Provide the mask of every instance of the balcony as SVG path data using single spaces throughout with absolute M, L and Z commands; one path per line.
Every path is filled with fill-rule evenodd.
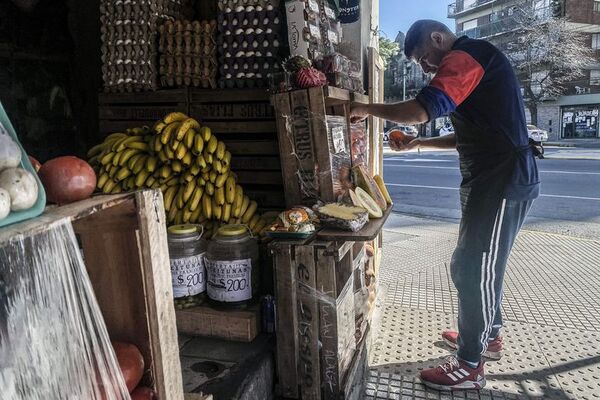
M 447 14 L 448 18 L 453 18 L 462 13 L 468 11 L 473 11 L 479 7 L 488 4 L 495 3 L 499 2 L 496 0 L 477 0 L 471 4 L 465 7 L 464 0 L 457 0 L 456 2 L 448 5 L 448 12 Z
M 546 22 L 552 15 L 552 11 L 550 7 L 546 7 L 533 10 L 529 13 L 522 10 L 514 10 L 512 14 L 483 25 L 467 30 L 457 32 L 457 36 L 461 36 L 465 35 L 471 38 L 479 39 L 486 38 L 514 31 L 520 27 L 529 26 Z

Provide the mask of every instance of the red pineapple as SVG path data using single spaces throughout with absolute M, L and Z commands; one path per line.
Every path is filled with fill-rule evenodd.
M 296 82 L 298 87 L 303 89 L 307 88 L 323 86 L 327 83 L 327 79 L 325 74 L 313 67 L 307 67 L 299 70 L 296 75 Z

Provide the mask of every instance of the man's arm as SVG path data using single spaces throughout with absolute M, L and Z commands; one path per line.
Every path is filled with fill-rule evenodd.
M 410 100 L 408 101 L 392 104 L 368 104 L 354 103 L 351 107 L 350 117 L 352 122 L 357 122 L 363 120 L 369 115 L 407 125 L 412 125 L 424 123 L 429 120 L 428 114 L 424 107 L 416 100 Z
M 421 138 L 417 138 L 413 140 L 406 145 L 398 147 L 395 143 L 393 147 L 390 141 L 390 146 L 395 150 L 408 150 L 416 148 L 441 149 L 456 149 L 456 138 L 455 134 L 451 134 L 444 136 L 439 137 Z

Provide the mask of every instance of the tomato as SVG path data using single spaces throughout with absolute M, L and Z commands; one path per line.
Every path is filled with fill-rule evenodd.
M 48 201 L 57 204 L 65 204 L 84 199 L 90 197 L 96 186 L 96 177 L 95 173 L 89 164 L 83 160 L 73 156 L 64 156 L 50 160 L 43 164 L 38 173 L 45 189 Z
M 151 389 L 146 387 L 141 387 L 141 386 L 137 388 L 131 393 L 131 400 L 156 400 L 156 396 L 155 392 Z
M 119 342 L 114 342 L 112 343 L 117 359 L 118 363 L 124 378 L 128 390 L 130 394 L 139 383 L 143 375 L 144 369 L 144 360 L 142 355 L 138 348 L 134 344 Z
M 28 157 L 35 171 L 38 172 L 41 167 L 41 163 L 35 158 L 29 155 Z

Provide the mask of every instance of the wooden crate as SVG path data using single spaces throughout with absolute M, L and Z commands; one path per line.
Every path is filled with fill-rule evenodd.
M 80 241 L 87 270 L 111 340 L 130 342 L 136 345 L 144 356 L 146 368 L 143 383 L 155 389 L 161 400 L 183 400 L 183 389 L 176 328 L 162 197 L 159 191 L 148 190 L 130 194 L 97 197 L 61 207 L 50 207 L 38 218 L 4 228 L 0 232 L 0 243 L 6 242 L 17 235 L 32 236 L 45 231 L 55 223 L 66 220 L 71 222 Z
M 190 89 L 189 112 L 192 117 L 199 119 L 213 131 L 227 146 L 232 155 L 232 170 L 238 175 L 240 183 L 251 198 L 257 201 L 261 209 L 284 209 L 283 185 L 274 109 L 271 105 L 269 95 L 265 89 L 236 89 L 214 90 Z
M 313 242 L 307 244 L 277 241 L 272 244 L 276 274 L 276 295 L 277 367 L 279 383 L 277 387 L 278 394 L 286 398 L 300 399 L 343 399 L 346 390 L 344 383 L 356 358 L 354 286 L 352 242 Z
M 259 306 L 255 305 L 245 310 L 221 310 L 215 309 L 207 305 L 205 305 L 183 310 L 176 311 L 177 323 L 177 327 L 179 332 L 187 335 L 213 337 L 231 341 L 250 342 L 254 340 L 260 331 L 260 321 Z
M 368 97 L 333 87 L 320 87 L 304 90 L 299 90 L 274 95 L 272 99 L 276 114 L 280 156 L 284 180 L 286 203 L 288 207 L 299 204 L 313 205 L 315 200 L 336 201 L 340 190 L 340 180 L 345 176 L 349 179 L 350 171 L 342 171 L 346 168 L 335 164 L 345 152 L 340 147 L 348 148 L 348 166 L 351 158 L 349 152 L 350 142 L 349 108 L 351 100 L 368 103 Z M 327 124 L 327 116 L 341 116 L 345 121 L 344 133 L 333 135 Z

